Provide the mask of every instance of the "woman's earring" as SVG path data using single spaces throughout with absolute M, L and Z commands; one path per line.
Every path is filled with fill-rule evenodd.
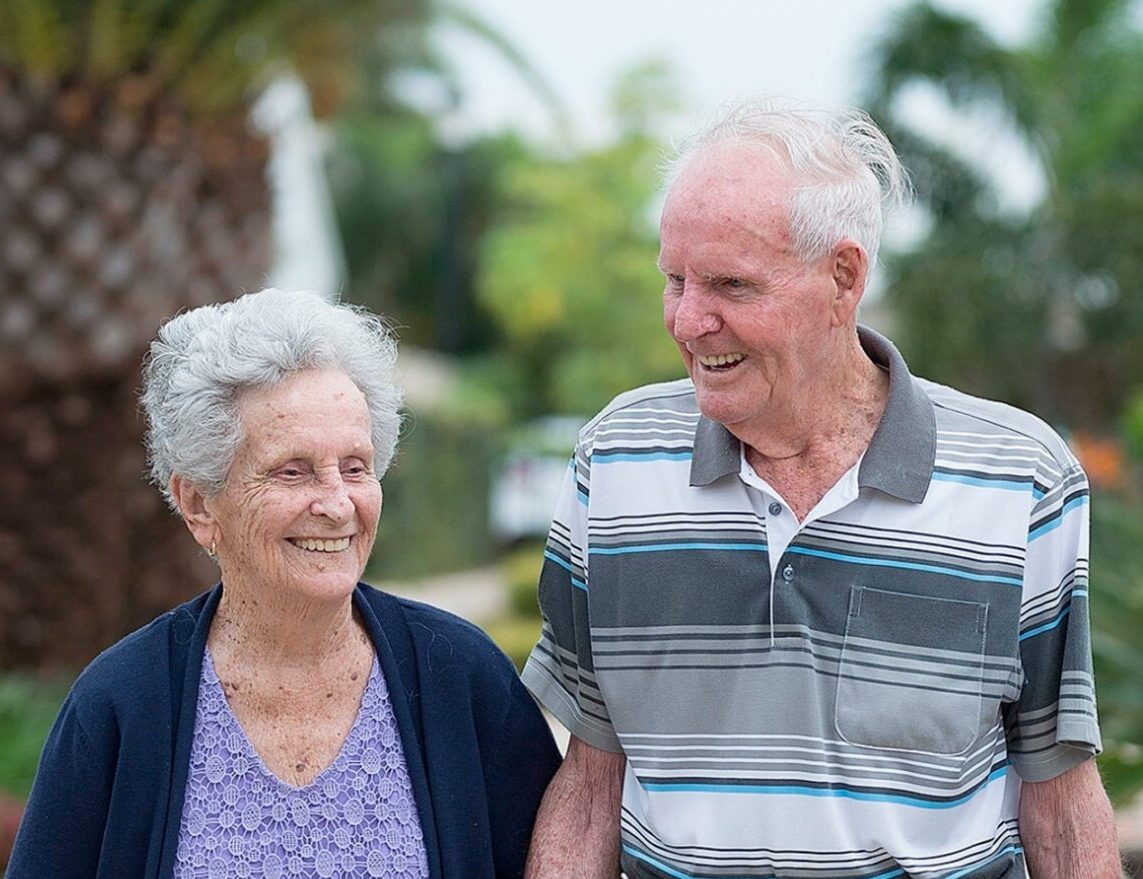
M 207 551 L 208 556 L 212 559 L 217 559 L 217 553 L 216 540 L 212 539 L 210 547 Z

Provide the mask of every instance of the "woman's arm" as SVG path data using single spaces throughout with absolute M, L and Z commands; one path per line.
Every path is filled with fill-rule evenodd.
M 81 726 L 74 698 L 68 697 L 47 740 L 34 783 L 15 842 L 6 879 L 37 879 L 44 876 L 63 877 L 96 876 L 102 847 L 109 796 L 111 768 L 107 759 L 107 748 L 91 740 Z
M 561 757 L 547 721 L 531 696 L 515 676 L 512 667 L 511 702 L 506 714 L 492 772 L 486 771 L 486 784 L 495 875 L 499 879 L 522 879 L 536 818 L 544 793 L 561 763 Z
M 624 755 L 594 748 L 573 736 L 563 763 L 545 793 L 536 822 L 525 879 L 614 879 L 619 876 L 619 819 L 625 763 Z

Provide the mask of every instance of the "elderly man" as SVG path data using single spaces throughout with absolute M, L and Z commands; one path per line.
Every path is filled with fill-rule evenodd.
M 685 148 L 671 175 L 660 227 L 665 321 L 691 378 L 624 393 L 583 429 L 549 538 L 540 586 L 545 629 L 523 675 L 530 689 L 572 733 L 567 758 L 545 795 L 529 861 L 530 877 L 706 877 L 991 879 L 1120 876 L 1111 811 L 1092 758 L 1100 749 L 1091 670 L 1087 597 L 1088 489 L 1084 473 L 1059 437 L 1032 415 L 913 377 L 892 343 L 856 323 L 856 313 L 879 245 L 882 201 L 904 191 L 904 174 L 889 142 L 864 115 L 749 105 L 737 108 Z

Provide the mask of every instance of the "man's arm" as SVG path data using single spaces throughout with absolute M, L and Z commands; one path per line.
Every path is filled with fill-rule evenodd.
M 1089 760 L 1057 777 L 1043 782 L 1023 782 L 1019 810 L 1019 829 L 1030 875 L 1034 879 L 1120 879 L 1122 872 L 1117 847 L 1113 813 L 1093 759 Z
M 538 813 L 524 879 L 616 879 L 619 875 L 619 818 L 625 762 L 625 755 L 594 748 L 572 735 L 565 759 L 547 789 Z

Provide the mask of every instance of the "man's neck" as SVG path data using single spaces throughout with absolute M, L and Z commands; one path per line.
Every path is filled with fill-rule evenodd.
M 855 347 L 831 374 L 795 403 L 797 408 L 753 430 L 731 430 L 744 444 L 748 462 L 758 475 L 779 491 L 802 521 L 835 482 L 858 461 L 868 446 L 879 424 L 888 400 L 890 376 L 866 356 L 854 337 Z
M 726 426 L 758 458 L 774 461 L 820 457 L 822 451 L 839 445 L 866 447 L 883 415 L 889 392 L 889 374 L 870 360 L 854 334 L 852 343 L 834 362 L 834 368 L 822 372 L 813 387 L 805 389 L 781 411 L 769 411 L 764 423 Z

